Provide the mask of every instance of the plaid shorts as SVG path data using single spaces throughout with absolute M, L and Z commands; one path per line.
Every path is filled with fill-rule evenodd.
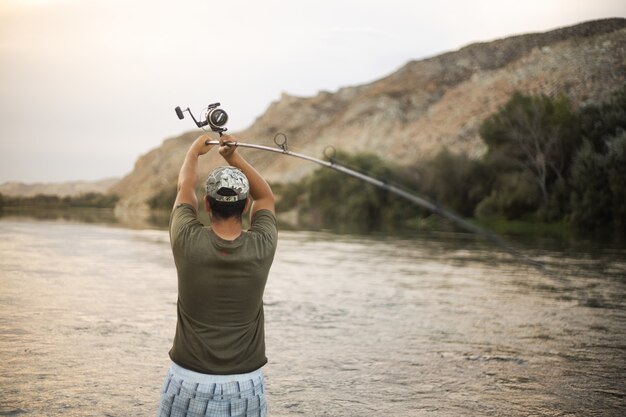
M 203 416 L 220 417 L 267 417 L 267 409 L 264 378 L 261 369 L 248 374 L 230 375 L 213 375 L 203 374 L 191 371 L 172 363 L 169 369 L 163 385 L 157 417 L 199 417 Z

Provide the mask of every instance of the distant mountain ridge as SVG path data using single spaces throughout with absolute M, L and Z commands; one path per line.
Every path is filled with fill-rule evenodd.
M 274 146 L 272 139 L 280 131 L 287 135 L 289 149 L 321 158 L 326 146 L 353 153 L 368 151 L 399 164 L 413 164 L 433 156 L 445 147 L 452 151 L 478 157 L 486 150 L 477 132 L 484 119 L 499 109 L 516 90 L 528 94 L 565 95 L 577 105 L 599 102 L 626 82 L 626 19 L 616 18 L 588 22 L 547 32 L 514 36 L 489 42 L 471 44 L 458 50 L 426 59 L 410 62 L 392 74 L 372 83 L 342 88 L 335 92 L 321 92 L 312 97 L 297 97 L 284 94 L 265 111 L 250 127 L 235 135 L 242 141 Z M 121 197 L 119 207 L 147 207 L 146 201 L 165 188 L 175 186 L 178 172 L 188 146 L 201 133 L 196 130 L 164 141 L 161 146 L 140 157 L 132 171 L 110 189 Z M 242 149 L 242 153 L 272 182 L 295 182 L 318 167 L 300 160 L 271 153 Z M 211 167 L 224 162 L 213 150 L 211 155 L 200 159 L 199 174 L 204 177 Z
M 119 178 L 108 178 L 95 181 L 75 181 L 67 182 L 35 183 L 7 182 L 0 184 L 0 194 L 13 197 L 17 196 L 28 197 L 32 197 L 40 194 L 61 196 L 59 197 L 76 196 L 90 192 L 101 193 L 107 193 L 111 187 L 119 181 Z

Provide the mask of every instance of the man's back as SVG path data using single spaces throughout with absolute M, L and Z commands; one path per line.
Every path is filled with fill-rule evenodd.
M 276 248 L 277 236 L 274 214 L 267 210 L 261 210 L 253 216 L 250 229 L 231 242 L 220 238 L 211 229 L 203 227 L 197 219 L 195 211 L 190 205 L 182 205 L 173 210 L 170 228 L 171 243 L 178 274 L 178 323 L 173 347 L 169 354 L 172 360 L 185 368 L 199 372 L 219 375 L 245 373 L 259 368 L 266 363 L 264 338 L 263 293 Z

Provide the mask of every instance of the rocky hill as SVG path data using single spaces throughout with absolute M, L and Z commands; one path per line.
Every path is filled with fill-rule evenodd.
M 626 82 L 626 20 L 617 18 L 589 22 L 548 32 L 520 35 L 485 43 L 472 44 L 456 51 L 417 61 L 410 62 L 391 75 L 369 84 L 343 88 L 335 92 L 321 92 L 313 97 L 296 97 L 285 94 L 275 102 L 247 129 L 236 134 L 241 141 L 273 146 L 273 137 L 278 132 L 286 133 L 290 150 L 320 157 L 327 145 L 350 152 L 370 151 L 401 164 L 419 163 L 420 159 L 431 157 L 443 148 L 479 157 L 485 149 L 478 135 L 478 128 L 483 120 L 502 106 L 516 89 L 526 94 L 567 95 L 576 105 L 601 101 L 606 95 Z M 146 200 L 166 187 L 173 187 L 186 150 L 198 133 L 198 130 L 164 141 L 162 145 L 139 158 L 133 171 L 111 189 L 121 196 L 120 207 L 146 207 Z M 287 182 L 297 180 L 318 167 L 304 161 L 271 153 L 243 149 L 241 150 L 270 181 Z M 202 176 L 213 166 L 222 162 L 218 155 L 201 158 L 200 169 Z

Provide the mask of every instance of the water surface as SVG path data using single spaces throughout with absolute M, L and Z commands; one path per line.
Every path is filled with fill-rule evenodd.
M 522 248 L 548 264 L 556 273 L 547 277 L 488 244 L 464 234 L 430 234 L 416 237 L 342 236 L 328 233 L 281 231 L 278 252 L 270 274 L 265 299 L 268 364 L 265 368 L 271 416 L 586 416 L 593 415 L 622 416 L 626 411 L 626 249 L 617 246 L 546 244 Z M 37 220 L 4 217 L 0 221 L 0 415 L 31 416 L 151 416 L 155 413 L 161 383 L 165 373 L 176 320 L 176 277 L 166 231 L 133 229 L 65 220 Z

